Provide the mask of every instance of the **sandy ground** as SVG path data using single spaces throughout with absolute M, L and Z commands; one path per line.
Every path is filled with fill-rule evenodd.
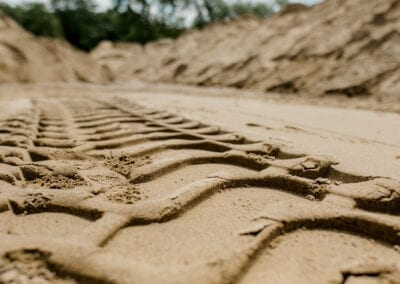
M 72 84 L 0 85 L 0 283 L 320 283 L 400 283 L 400 118 L 398 114 L 283 103 L 224 89 L 205 89 L 137 83 L 105 86 Z

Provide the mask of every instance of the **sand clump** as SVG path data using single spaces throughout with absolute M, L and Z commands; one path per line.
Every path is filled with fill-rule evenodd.
M 106 157 L 105 162 L 105 166 L 118 173 L 126 177 L 128 177 L 133 168 L 138 167 L 152 163 L 151 162 L 151 160 L 149 156 L 139 158 L 135 157 L 130 157 L 130 155 L 128 154 L 115 155 L 111 153 L 110 155 Z
M 46 263 L 46 259 L 49 257 L 49 254 L 36 250 L 23 250 L 8 252 L 0 261 L 0 283 L 49 283 L 72 284 L 77 282 L 72 279 L 67 277 L 63 279 L 58 276 L 56 272 L 52 271 L 50 266 Z
M 48 169 L 44 167 L 28 165 L 21 167 L 22 172 L 25 178 L 28 185 L 31 186 L 36 185 L 41 186 L 45 186 L 54 189 L 61 189 L 59 188 L 69 189 L 73 188 L 77 186 L 83 186 L 88 184 L 77 172 L 74 168 L 60 168 L 52 170 Z
M 112 79 L 110 73 L 106 68 L 99 65 L 86 54 L 76 49 L 67 43 L 60 40 L 36 37 L 22 29 L 17 23 L 0 12 L 0 83 L 13 82 L 74 82 L 79 81 L 83 82 L 102 83 L 108 82 Z
M 143 46 L 135 45 L 103 43 L 91 54 L 97 61 L 113 70 L 118 80 L 136 79 L 207 86 L 227 86 L 265 92 L 272 92 L 284 94 L 303 94 L 307 96 L 327 96 L 340 95 L 346 97 L 373 97 L 378 103 L 383 102 L 388 105 L 398 102 L 397 94 L 400 86 L 400 35 L 400 3 L 395 0 L 372 1 L 354 0 L 327 0 L 322 3 L 309 8 L 299 5 L 290 5 L 280 13 L 265 21 L 250 16 L 246 16 L 236 21 L 215 23 L 202 30 L 193 30 L 186 33 L 176 40 L 163 40 Z

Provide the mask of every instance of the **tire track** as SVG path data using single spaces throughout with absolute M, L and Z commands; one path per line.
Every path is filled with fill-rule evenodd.
M 22 251 L 35 246 L 34 256 L 50 267 L 62 267 L 62 274 L 58 270 L 52 273 L 66 279 L 105 282 L 135 283 L 147 278 L 156 283 L 194 282 L 199 283 L 230 283 L 244 278 L 264 262 L 259 256 L 265 251 L 272 251 L 275 238 L 287 239 L 286 235 L 299 230 L 332 232 L 339 231 L 382 243 L 396 255 L 395 247 L 400 245 L 399 207 L 400 197 L 400 182 L 380 177 L 360 176 L 342 171 L 337 162 L 327 157 L 288 152 L 282 147 L 248 139 L 239 134 L 227 132 L 217 127 L 164 111 L 150 110 L 122 99 L 94 100 L 81 98 L 66 100 L 60 99 L 36 100 L 20 114 L 0 120 L 0 220 L 7 220 L 0 227 L 0 234 L 4 234 L 4 244 L 0 246 L 0 251 L 3 256 Z M 54 220 L 61 227 L 49 226 L 50 233 L 28 229 L 33 224 L 45 219 Z M 385 272 L 383 268 L 373 275 L 392 275 L 398 271 L 396 266 Z M 29 237 L 12 230 L 12 222 L 17 222 L 15 226 L 33 234 Z M 343 271 L 338 281 L 346 281 L 352 274 L 353 268 Z M 66 242 L 51 230 L 70 232 L 76 229 L 76 234 L 65 233 Z M 72 253 L 79 250 L 83 260 Z M 0 277 L 4 277 L 4 272 L 0 266 Z M 165 261 L 154 262 L 158 256 Z M 75 224 L 82 223 L 81 230 Z

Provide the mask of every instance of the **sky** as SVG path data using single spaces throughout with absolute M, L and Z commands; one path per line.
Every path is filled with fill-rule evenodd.
M 47 3 L 50 1 L 48 0 L 3 0 L 4 2 L 15 5 L 16 4 L 18 4 L 26 2 L 36 2 Z M 112 0 L 96 0 L 99 10 L 104 10 L 110 7 L 111 1 Z M 288 2 L 292 2 L 303 3 L 309 5 L 321 2 L 323 0 L 291 0 Z M 248 1 L 255 2 L 270 2 L 267 0 L 250 0 Z

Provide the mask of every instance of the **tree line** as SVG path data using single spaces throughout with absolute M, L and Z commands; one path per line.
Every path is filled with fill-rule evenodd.
M 102 40 L 145 43 L 167 37 L 175 38 L 187 29 L 192 28 L 201 28 L 209 23 L 217 21 L 234 19 L 244 14 L 252 14 L 262 18 L 267 18 L 287 4 L 287 0 L 275 0 L 264 3 L 257 3 L 240 0 L 236 1 L 216 0 L 110 0 L 110 7 L 104 11 L 99 10 L 94 0 L 51 0 L 48 5 L 35 2 L 16 5 L 9 5 L 4 2 L 0 2 L 0 10 L 11 17 L 27 30 L 38 36 L 44 36 L 64 39 L 80 49 L 88 51 L 92 49 Z

